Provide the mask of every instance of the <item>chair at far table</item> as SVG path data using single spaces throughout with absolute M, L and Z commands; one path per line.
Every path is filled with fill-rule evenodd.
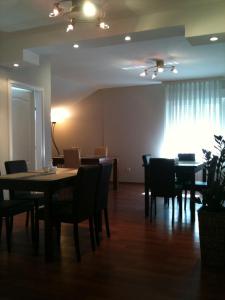
M 76 169 L 80 167 L 81 162 L 80 155 L 80 149 L 78 148 L 68 148 L 70 149 L 65 149 L 63 150 L 64 156 L 64 167 L 67 168 L 72 168 Z
M 37 211 L 37 209 L 40 205 L 44 205 L 44 194 L 40 192 L 19 191 L 16 191 L 12 189 L 8 192 L 10 192 L 10 200 L 17 201 L 21 201 L 21 200 L 33 203 L 34 207 L 36 208 L 35 211 Z M 28 172 L 28 169 L 27 164 L 25 160 L 15 160 L 11 161 L 6 161 L 5 164 L 6 173 L 9 174 L 25 172 Z M 26 215 L 26 222 L 25 224 L 27 228 L 29 224 L 29 210 Z
M 107 157 L 108 155 L 108 147 L 106 146 L 103 146 L 95 148 L 94 153 L 94 155 L 98 156 L 102 156 Z
M 208 169 L 207 180 L 205 181 L 195 181 L 195 184 L 194 189 L 202 194 L 203 194 L 203 203 L 204 201 L 204 191 L 211 186 L 214 181 L 215 177 L 217 161 L 218 161 L 218 156 L 216 156 L 214 155 L 209 164 Z
M 142 156 L 144 171 L 144 177 L 145 195 L 145 217 L 148 217 L 149 215 L 149 193 L 150 189 L 149 184 L 149 171 L 151 155 L 149 154 L 143 154 Z
M 185 191 L 184 205 L 185 211 L 186 209 L 187 195 L 187 191 L 191 189 L 191 182 L 190 173 L 189 173 L 181 168 L 180 169 L 178 168 L 176 172 L 177 182 L 177 183 L 181 185 L 183 190 Z M 195 153 L 179 153 L 178 156 L 178 160 L 181 161 L 189 161 L 194 162 L 195 160 Z
M 172 198 L 172 206 L 173 216 L 172 221 L 174 218 L 174 200 L 177 195 L 181 211 L 182 205 L 182 191 L 180 186 L 175 183 L 175 159 L 157 158 L 151 158 L 150 167 L 149 166 L 150 172 L 150 188 L 151 192 L 150 213 L 150 220 L 152 220 L 152 216 L 153 202 L 155 207 L 155 217 L 156 215 L 156 197 Z
M 0 189 L 0 241 L 1 239 L 2 227 L 2 223 L 3 219 L 5 219 L 6 231 L 7 249 L 9 254 L 11 251 L 11 243 L 12 229 L 13 231 L 12 224 L 12 220 L 14 216 L 29 211 L 31 214 L 32 241 L 34 242 L 34 207 L 33 202 L 31 202 L 23 200 L 18 201 L 10 200 L 4 200 L 3 193 L 2 189 L 1 191 Z

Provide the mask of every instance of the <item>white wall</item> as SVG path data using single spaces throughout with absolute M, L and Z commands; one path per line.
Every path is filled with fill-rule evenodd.
M 143 182 L 143 173 L 141 156 L 145 153 L 150 153 L 154 156 L 158 156 L 160 152 L 160 148 L 163 135 L 164 124 L 165 104 L 164 89 L 163 85 L 148 85 L 150 86 L 117 88 L 106 89 L 100 90 L 83 100 L 79 102 L 72 101 L 62 105 L 70 110 L 71 117 L 63 123 L 56 125 L 56 140 L 61 152 L 63 148 L 74 146 L 80 147 L 82 155 L 92 154 L 95 147 L 102 145 L 107 145 L 109 149 L 109 155 L 118 157 L 119 161 L 119 180 L 130 182 Z
M 0 148 L 0 169 L 3 174 L 4 172 L 4 161 L 9 160 L 9 113 L 8 86 L 8 82 L 11 80 L 28 84 L 33 86 L 40 87 L 44 89 L 44 111 L 45 133 L 46 140 L 45 141 L 45 145 L 46 161 L 49 161 L 51 154 L 51 145 L 50 122 L 50 117 L 51 95 L 51 74 L 50 63 L 44 62 L 38 67 L 34 67 L 15 69 L 10 70 L 6 69 L 0 68 L 0 139 L 1 143 Z

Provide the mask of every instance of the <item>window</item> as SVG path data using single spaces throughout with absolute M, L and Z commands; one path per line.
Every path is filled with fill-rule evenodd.
M 171 157 L 177 157 L 177 154 L 182 152 L 185 153 L 191 152 L 196 154 L 196 159 L 202 160 L 202 148 L 210 149 L 213 150 L 213 134 L 224 135 L 225 100 L 222 89 L 224 82 L 218 79 L 213 80 L 180 81 L 180 82 L 166 84 L 166 108 L 165 125 L 164 140 L 162 150 L 162 156 Z

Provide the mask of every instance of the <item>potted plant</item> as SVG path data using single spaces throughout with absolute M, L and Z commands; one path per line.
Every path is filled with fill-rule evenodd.
M 225 201 L 225 141 L 223 137 L 214 135 L 215 145 L 217 156 L 213 155 L 210 151 L 203 149 L 203 153 L 205 158 L 206 164 L 205 164 L 208 177 L 207 183 L 208 181 L 207 187 L 203 193 L 203 204 L 198 212 L 201 255 L 202 266 L 219 267 L 225 267 L 225 209 L 224 205 Z

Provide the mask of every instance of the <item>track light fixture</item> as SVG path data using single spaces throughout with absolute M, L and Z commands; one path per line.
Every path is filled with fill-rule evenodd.
M 154 79 L 160 74 L 158 73 L 163 73 L 163 72 L 168 70 L 176 74 L 178 73 L 178 71 L 174 65 L 165 65 L 163 60 L 160 60 L 156 59 L 155 61 L 154 59 L 155 65 L 149 67 L 144 69 L 144 71 L 139 74 L 141 77 L 145 77 L 150 74 L 151 74 L 151 78 Z
M 104 30 L 105 30 L 109 29 L 109 25 L 103 21 L 100 20 L 99 25 L 100 28 Z
M 66 32 L 73 31 L 74 29 L 75 24 L 75 20 L 73 17 L 70 21 L 70 22 L 67 26 Z
M 75 24 L 76 23 L 80 21 L 84 21 L 91 20 L 89 21 L 97 20 L 97 24 L 100 29 L 105 30 L 109 29 L 109 25 L 105 22 L 105 12 L 103 9 L 103 7 L 99 7 L 93 0 L 88 1 L 80 0 L 58 0 L 54 5 L 52 10 L 49 14 L 49 17 L 52 18 L 62 16 L 67 16 L 69 20 L 67 25 L 66 32 L 69 32 L 74 30 Z
M 51 18 L 59 16 L 62 12 L 63 9 L 60 7 L 60 3 L 58 2 L 59 3 L 55 3 L 53 8 L 52 12 L 49 13 L 49 17 Z

